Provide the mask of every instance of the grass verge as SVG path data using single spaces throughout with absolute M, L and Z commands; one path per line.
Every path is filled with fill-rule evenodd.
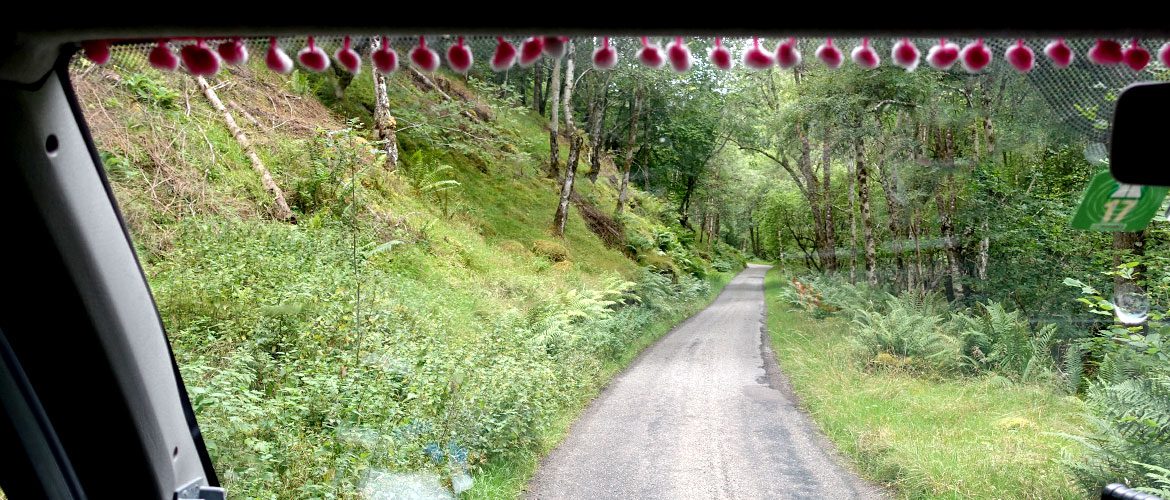
M 849 341 L 849 322 L 840 318 L 815 319 L 801 311 L 792 309 L 778 297 L 784 285 L 777 268 L 768 272 L 765 282 L 770 340 L 780 365 L 811 416 L 864 478 L 890 486 L 899 498 L 1084 498 L 1057 460 L 1069 442 L 1053 433 L 1072 433 L 1078 426 L 1082 404 L 1075 397 L 1061 395 L 1047 387 L 1012 383 L 1002 377 L 934 379 L 897 371 L 867 369 Z
M 481 499 L 521 498 L 527 484 L 534 474 L 541 459 L 554 449 L 564 439 L 573 423 L 612 378 L 623 370 L 645 349 L 668 333 L 676 326 L 712 303 L 736 273 L 713 273 L 709 278 L 711 286 L 708 295 L 701 300 L 696 300 L 676 312 L 663 316 L 655 321 L 616 359 L 605 363 L 586 397 L 582 398 L 559 416 L 554 424 L 545 429 L 540 436 L 538 448 L 520 451 L 511 456 L 490 461 L 475 477 L 475 486 L 464 494 L 464 498 Z

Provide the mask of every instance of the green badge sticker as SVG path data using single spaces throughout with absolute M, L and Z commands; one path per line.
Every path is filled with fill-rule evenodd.
M 1072 227 L 1096 231 L 1139 231 L 1146 227 L 1158 211 L 1169 188 L 1165 187 L 1122 184 L 1113 179 L 1107 170 L 1093 177 L 1072 220 Z

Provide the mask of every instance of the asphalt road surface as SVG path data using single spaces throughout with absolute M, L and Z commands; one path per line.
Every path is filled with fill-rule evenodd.
M 666 499 L 696 498 L 745 499 L 782 498 L 879 498 L 883 493 L 843 467 L 831 446 L 792 399 L 763 334 L 765 313 L 763 282 L 766 266 L 752 265 L 736 277 L 715 301 L 644 352 L 625 372 L 617 376 L 576 422 L 564 442 L 543 461 L 527 490 L 530 498 L 551 499 L 661 498 Z

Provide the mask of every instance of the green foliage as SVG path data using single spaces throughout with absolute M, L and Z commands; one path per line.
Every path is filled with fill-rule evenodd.
M 386 171 L 380 143 L 369 140 L 367 103 L 372 106 L 372 80 L 363 72 L 339 96 L 336 75 L 298 72 L 287 78 L 262 71 L 232 73 L 220 94 L 256 114 L 261 127 L 239 120 L 298 216 L 297 226 L 261 218 L 269 200 L 239 146 L 207 102 L 192 93 L 189 114 L 182 110 L 181 75 L 133 75 L 113 93 L 97 93 L 106 107 L 97 138 L 120 205 L 135 208 L 134 240 L 153 242 L 143 263 L 203 432 L 222 480 L 234 495 L 252 498 L 320 498 L 356 496 L 364 476 L 388 471 L 433 473 L 447 479 L 471 473 L 477 483 L 490 465 L 530 459 L 556 439 L 560 423 L 573 415 L 634 353 L 711 298 L 714 287 L 728 278 L 711 272 L 688 231 L 663 222 L 666 204 L 634 188 L 638 203 L 625 212 L 623 221 L 652 236 L 650 245 L 678 270 L 672 278 L 640 266 L 597 239 L 574 208 L 563 241 L 546 239 L 557 193 L 534 171 L 548 138 L 541 119 L 478 91 L 490 88 L 471 79 L 469 98 L 446 101 L 399 78 L 389 81 L 402 156 L 397 171 Z M 580 183 L 579 193 L 599 206 L 613 206 L 617 193 L 608 183 Z M 464 113 L 483 105 L 495 114 L 495 120 L 469 120 Z M 735 251 L 714 249 L 735 271 Z M 178 195 L 199 200 L 202 204 L 176 205 Z M 84 83 L 103 90 L 95 70 Z M 272 116 L 266 94 L 281 104 Z
M 943 376 L 935 370 L 927 373 L 904 358 L 884 353 L 874 356 L 854 348 L 856 343 L 849 322 L 837 315 L 819 319 L 785 304 L 790 280 L 774 269 L 765 277 L 770 343 L 800 402 L 820 428 L 864 478 L 886 485 L 897 498 L 1080 498 L 1084 496 L 1069 474 L 1056 459 L 1067 442 L 1055 433 L 1078 430 L 1082 402 L 1041 385 L 1009 382 L 1005 377 Z
M 304 214 L 310 214 L 320 210 L 329 210 L 334 217 L 349 217 L 357 210 L 361 210 L 361 200 L 368 199 L 369 194 L 360 179 L 367 176 L 380 162 L 379 151 L 358 135 L 357 128 L 361 125 L 352 119 L 345 128 L 329 131 L 318 128 L 306 148 L 309 158 L 308 167 L 294 182 L 290 205 Z
M 179 106 L 180 93 L 166 86 L 164 82 L 147 73 L 131 73 L 124 76 L 120 82 L 131 94 L 137 100 L 146 105 L 166 110 L 177 110 Z
M 1107 483 L 1123 481 L 1131 485 L 1150 488 L 1165 487 L 1165 472 L 1145 464 L 1170 464 L 1170 377 L 1163 374 L 1144 380 L 1131 379 L 1116 383 L 1101 382 L 1092 384 L 1087 394 L 1086 403 L 1091 412 L 1087 415 L 1089 426 L 1087 434 L 1069 437 L 1083 444 L 1083 453 L 1067 455 L 1063 462 L 1072 470 L 1086 491 L 1097 491 Z
M 537 240 L 533 242 L 532 251 L 535 254 L 546 258 L 553 262 L 559 262 L 567 260 L 570 256 L 568 250 L 561 244 L 554 241 L 546 240 Z
M 923 314 L 919 309 L 896 302 L 884 313 L 860 310 L 855 317 L 855 340 L 871 357 L 883 353 L 910 359 L 912 363 L 925 368 L 943 371 L 952 369 L 957 358 L 955 340 L 943 333 L 941 328 L 943 321 L 939 315 Z
M 962 353 L 969 369 L 977 373 L 990 370 L 1018 381 L 1031 382 L 1039 380 L 1041 376 L 1053 373 L 1055 368 L 1051 353 L 1056 326 L 1049 324 L 1034 332 L 1020 312 L 1006 310 L 1002 304 L 992 301 L 979 305 L 979 313 L 973 316 L 962 314 L 953 315 L 951 329 L 958 334 L 962 341 Z

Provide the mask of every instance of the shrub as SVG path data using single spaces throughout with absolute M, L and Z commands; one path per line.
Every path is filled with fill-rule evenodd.
M 675 264 L 671 257 L 657 250 L 653 250 L 639 256 L 639 263 L 648 267 L 658 272 L 674 277 L 682 274 Z
M 887 313 L 881 313 L 862 310 L 857 312 L 854 321 L 857 344 L 868 353 L 871 358 L 882 352 L 911 359 L 911 363 L 928 368 L 944 370 L 952 368 L 958 355 L 954 340 L 941 332 L 942 318 L 937 315 L 921 313 L 900 303 L 895 302 Z
M 504 252 L 519 256 L 528 255 L 529 253 L 528 249 L 524 245 L 517 241 L 513 240 L 506 240 L 498 243 L 497 245 L 500 250 Z
M 976 315 L 956 314 L 952 319 L 951 328 L 962 340 L 962 352 L 968 368 L 976 372 L 991 370 L 1019 381 L 1034 381 L 1039 375 L 1050 374 L 1056 369 L 1051 353 L 1052 342 L 1056 329 L 1056 325 L 1045 325 L 1035 332 L 1018 311 L 1007 311 L 1000 303 L 992 301 L 978 306 L 982 313 Z
M 1130 379 L 1113 383 L 1102 381 L 1091 386 L 1086 399 L 1089 431 L 1083 435 L 1069 437 L 1083 444 L 1083 454 L 1065 455 L 1064 464 L 1071 469 L 1080 484 L 1090 492 L 1097 491 L 1106 484 L 1123 480 L 1134 486 L 1156 487 L 1160 481 L 1156 470 L 1145 464 L 1161 465 L 1170 464 L 1170 377 L 1164 373 L 1144 380 Z
M 560 262 L 569 259 L 569 251 L 561 244 L 553 241 L 545 240 L 534 240 L 532 250 L 537 255 L 544 257 L 554 262 Z

